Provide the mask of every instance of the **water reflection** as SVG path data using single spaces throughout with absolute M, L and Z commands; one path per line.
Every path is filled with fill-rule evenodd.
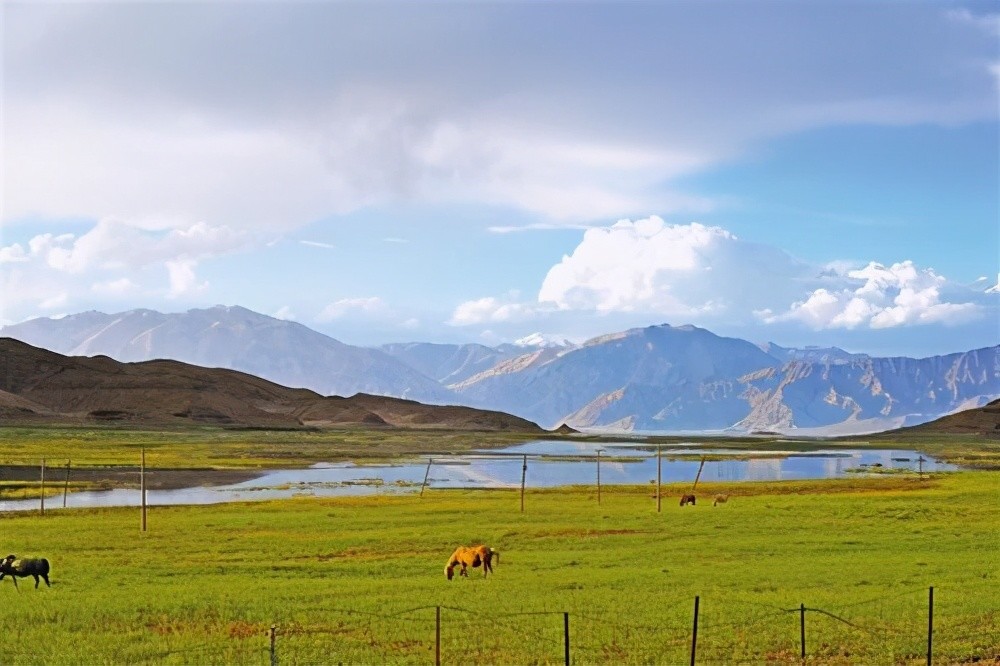
M 433 458 L 427 485 L 432 488 L 518 488 L 521 481 L 523 456 L 529 456 L 525 480 L 528 487 L 596 484 L 596 450 L 602 449 L 601 470 L 602 485 L 654 483 L 657 475 L 657 453 L 630 441 L 617 444 L 539 440 L 496 451 L 484 451 L 466 455 Z M 863 469 L 917 470 L 921 454 L 913 451 L 845 449 L 802 452 L 754 452 L 719 449 L 691 450 L 689 442 L 662 450 L 662 482 L 693 482 L 702 463 L 697 456 L 708 455 L 718 459 L 705 460 L 701 480 L 727 482 L 835 478 Z M 252 480 L 226 486 L 147 491 L 148 505 L 206 504 L 270 499 L 415 492 L 420 488 L 427 470 L 427 458 L 406 463 L 360 466 L 348 463 L 321 464 L 305 469 L 269 471 Z M 67 507 L 139 506 L 141 497 L 136 489 L 74 492 L 67 496 Z M 0 511 L 32 510 L 40 506 L 37 500 L 0 501 Z M 925 457 L 923 471 L 952 471 L 957 467 Z M 47 509 L 61 508 L 61 498 L 47 502 Z

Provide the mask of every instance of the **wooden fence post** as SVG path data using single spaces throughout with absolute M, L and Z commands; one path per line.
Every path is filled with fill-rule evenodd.
M 525 512 L 524 511 L 524 505 L 525 485 L 527 465 L 527 457 L 528 456 L 524 455 L 523 460 L 522 470 L 521 489 L 521 513 Z
M 63 508 L 66 508 L 67 504 L 67 500 L 68 488 L 70 476 L 71 460 L 67 460 L 66 473 L 64 486 L 63 503 Z
M 147 532 L 147 513 L 146 494 L 145 471 L 145 452 L 144 447 L 141 449 L 140 472 L 140 484 L 141 506 L 141 532 Z
M 601 481 L 600 472 L 601 454 L 602 450 L 597 448 L 597 497 L 599 505 L 601 504 Z
M 657 480 L 656 487 L 657 509 L 657 513 L 661 512 L 661 465 L 662 455 L 661 457 L 662 446 L 657 446 Z
M 41 458 L 40 475 L 40 514 L 44 516 L 45 510 L 45 459 Z
M 423 481 L 420 492 L 420 497 L 422 497 L 426 486 L 428 481 L 430 468 L 432 463 L 432 458 L 429 458 Z

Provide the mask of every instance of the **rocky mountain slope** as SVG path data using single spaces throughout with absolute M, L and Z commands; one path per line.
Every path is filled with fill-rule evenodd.
M 537 343 L 498 346 L 409 343 L 370 349 L 347 345 L 295 323 L 278 320 L 237 307 L 218 307 L 169 315 L 143 310 L 117 314 L 85 313 L 56 320 L 39 319 L 0 329 L 0 333 L 63 353 L 104 354 L 123 361 L 171 358 L 200 365 L 238 369 L 285 385 L 309 388 L 324 394 L 351 395 L 358 392 L 412 398 L 424 403 L 459 404 L 514 414 L 552 428 L 564 423 L 576 428 L 642 431 L 766 430 L 812 434 L 846 434 L 878 431 L 925 422 L 956 411 L 981 406 L 1000 396 L 1000 346 L 923 359 L 871 357 L 834 348 L 790 348 L 772 344 L 758 345 L 691 326 L 653 326 L 597 337 L 581 345 Z
M 283 385 L 310 389 L 324 395 L 349 396 L 359 392 L 408 398 L 439 404 L 450 402 L 452 395 L 436 381 L 380 350 L 348 345 L 296 323 L 277 319 L 239 307 L 219 306 L 168 315 L 150 310 L 136 310 L 115 314 L 87 312 L 58 319 L 36 319 L 0 329 L 0 334 L 67 355 L 82 356 L 105 355 L 122 362 L 171 359 L 202 366 L 239 370 Z
M 9 338 L 0 338 L 0 417 L 3 423 L 124 423 L 136 425 L 211 424 L 225 426 L 280 427 L 326 427 L 343 426 L 432 428 L 468 430 L 513 430 L 532 433 L 543 432 L 536 424 L 507 414 L 458 406 L 433 406 L 407 400 L 361 394 L 347 398 L 324 397 L 310 390 L 289 388 L 240 372 L 222 369 L 209 369 L 170 360 L 122 363 L 104 356 L 71 357 L 40 349 Z

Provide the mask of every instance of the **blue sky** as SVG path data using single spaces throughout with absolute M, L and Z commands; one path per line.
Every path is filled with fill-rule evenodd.
M 297 321 L 354 344 L 415 340 L 498 343 L 536 333 L 575 340 L 640 325 L 695 323 L 719 333 L 792 346 L 835 344 L 853 351 L 922 356 L 1000 343 L 1000 230 L 1000 14 L 989 3 L 695 2 L 647 3 L 294 3 L 40 4 L 3 4 L 3 202 L 0 247 L 0 324 L 94 309 L 111 312 L 143 307 L 171 311 L 229 303 Z

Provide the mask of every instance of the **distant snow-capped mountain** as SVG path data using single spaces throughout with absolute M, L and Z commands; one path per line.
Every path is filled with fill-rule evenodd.
M 834 348 L 791 348 L 724 337 L 694 326 L 652 326 L 599 336 L 580 345 L 555 345 L 540 336 L 494 347 L 475 344 L 399 343 L 373 349 L 347 345 L 293 322 L 279 320 L 238 307 L 218 307 L 175 314 L 138 310 L 110 315 L 91 311 L 58 319 L 38 319 L 0 329 L 0 334 L 71 356 L 103 354 L 124 362 L 167 357 L 199 365 L 241 370 L 287 386 L 310 388 L 320 393 L 348 396 L 358 392 L 409 398 L 423 402 L 459 404 L 511 413 L 550 428 L 564 422 L 576 428 L 646 431 L 753 430 L 867 432 L 924 422 L 961 409 L 980 406 L 1000 396 L 1000 346 L 923 359 L 871 357 Z

